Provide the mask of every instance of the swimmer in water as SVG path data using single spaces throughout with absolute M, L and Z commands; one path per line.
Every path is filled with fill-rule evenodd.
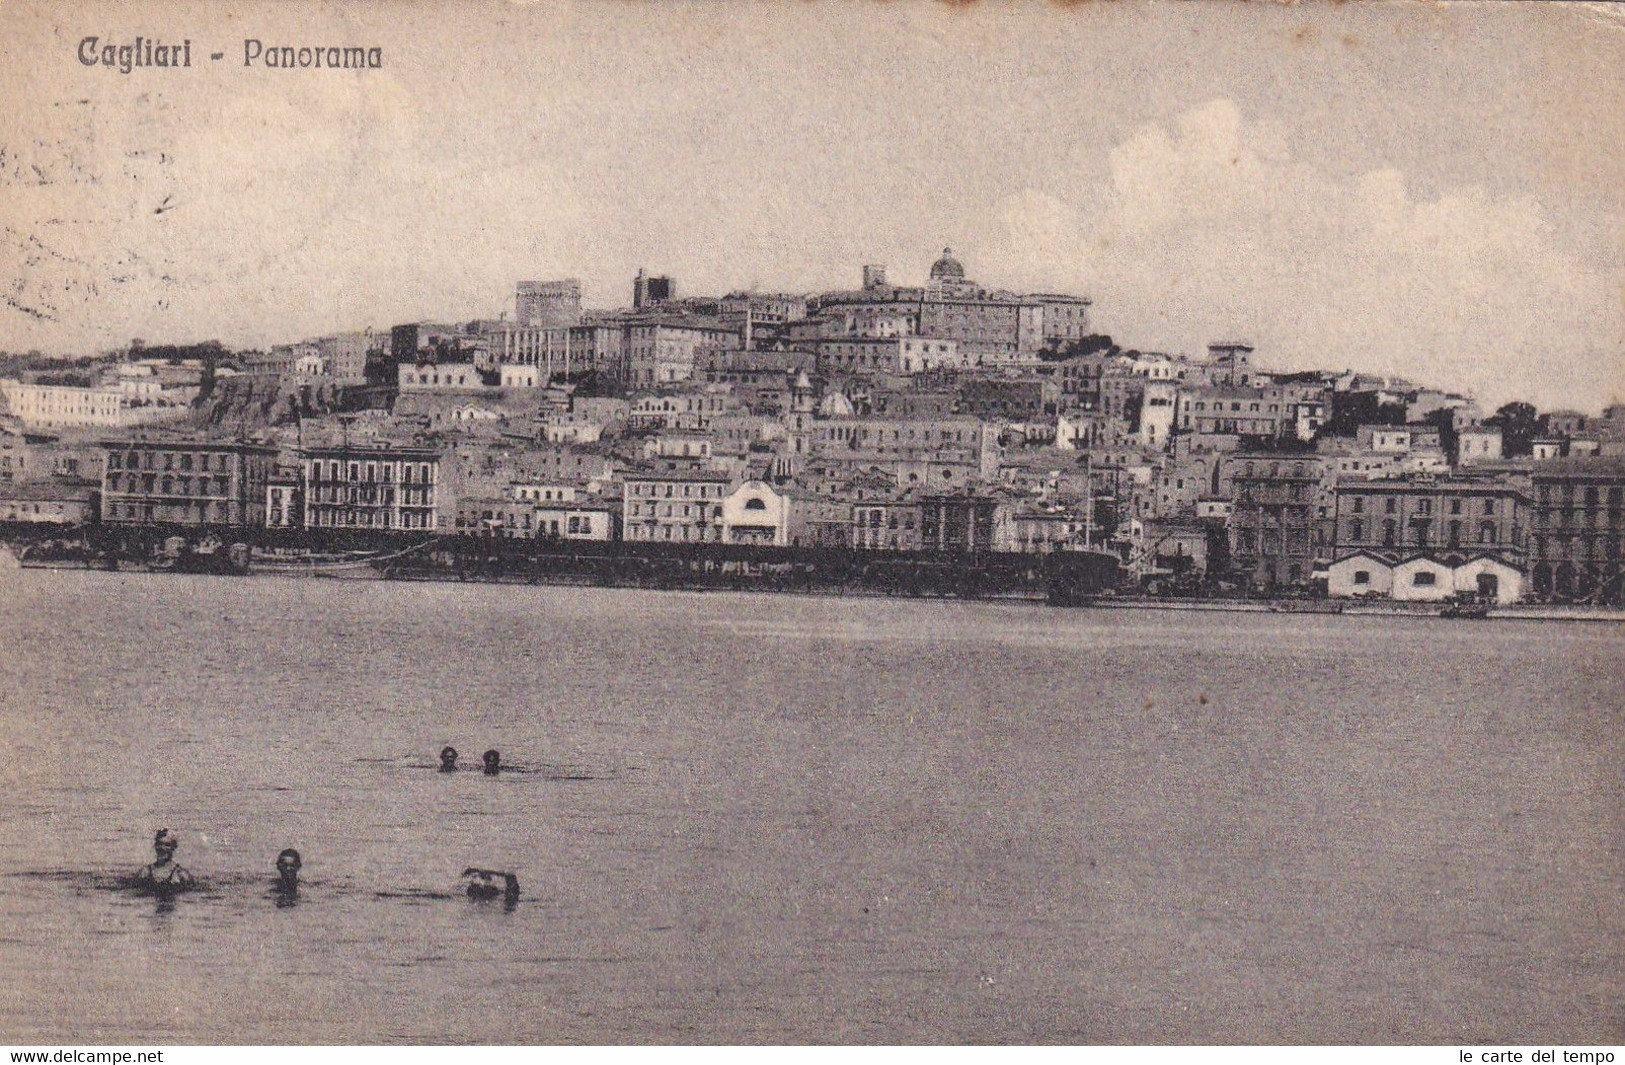
M 472 868 L 465 869 L 462 875 L 467 882 L 466 893 L 469 898 L 478 901 L 492 900 L 500 897 L 510 904 L 518 900 L 520 893 L 519 883 L 516 875 L 512 873 Z M 499 877 L 503 881 L 500 887 L 497 882 Z
M 496 749 L 492 749 L 485 752 L 482 757 L 484 765 L 483 771 L 485 775 L 497 775 L 501 772 L 500 755 Z
M 447 745 L 440 753 L 440 772 L 452 772 L 458 770 L 458 752 L 454 747 Z
M 155 833 L 154 841 L 155 861 L 138 872 L 134 881 L 138 887 L 161 894 L 166 894 L 186 890 L 194 886 L 194 877 L 185 868 L 174 862 L 174 856 L 178 846 L 178 837 L 166 827 Z
M 279 853 L 275 862 L 278 878 L 274 888 L 280 896 L 296 896 L 299 888 L 299 872 L 302 866 L 301 856 L 296 849 L 286 848 Z

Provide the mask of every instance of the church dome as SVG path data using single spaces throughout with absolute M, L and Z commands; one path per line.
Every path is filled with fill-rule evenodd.
M 819 414 L 825 418 L 836 418 L 853 417 L 855 413 L 855 408 L 849 398 L 839 391 L 830 391 L 822 400 L 819 407 Z
M 944 248 L 942 256 L 933 265 L 930 271 L 931 280 L 948 279 L 962 279 L 966 276 L 964 269 L 958 260 L 952 257 L 951 248 Z

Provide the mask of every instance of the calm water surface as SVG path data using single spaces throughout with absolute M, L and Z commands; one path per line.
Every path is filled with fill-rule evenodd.
M 1625 1040 L 1625 796 L 1620 626 L 1046 609 L 1042 607 L 735 595 L 26 571 L 0 574 L 0 1042 L 1370 1041 L 1575 1043 Z M 179 858 L 209 886 L 168 906 L 110 887 L 149 859 L 152 831 L 166 824 L 182 836 Z M 465 865 L 514 869 L 526 894 L 511 912 L 453 894 Z M 305 887 L 298 905 L 278 907 L 267 892 L 275 854 L 287 845 L 303 851 Z M 524 772 L 438 774 L 429 766 L 448 742 L 472 765 L 488 746 Z

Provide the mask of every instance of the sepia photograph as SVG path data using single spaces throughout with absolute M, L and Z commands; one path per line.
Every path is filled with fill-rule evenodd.
M 521 0 L 0 0 L 0 744 L 0 1045 L 54 1051 L 10 1061 L 154 1061 L 175 1047 L 1404 1046 L 1465 1063 L 1470 1048 L 1524 1047 L 1522 1062 L 1611 1062 L 1625 1026 L 1625 5 L 1596 3 Z M 158 1056 L 98 1059 L 71 1048 L 122 1047 Z

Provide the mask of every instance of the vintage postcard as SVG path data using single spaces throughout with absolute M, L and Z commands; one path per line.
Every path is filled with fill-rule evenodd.
M 0 957 L 0 1043 L 47 1047 L 329 1044 L 1413 1044 L 1583 1049 L 1625 1040 L 1625 562 L 1625 14 L 1613 4 L 450 2 L 0 0 Z

